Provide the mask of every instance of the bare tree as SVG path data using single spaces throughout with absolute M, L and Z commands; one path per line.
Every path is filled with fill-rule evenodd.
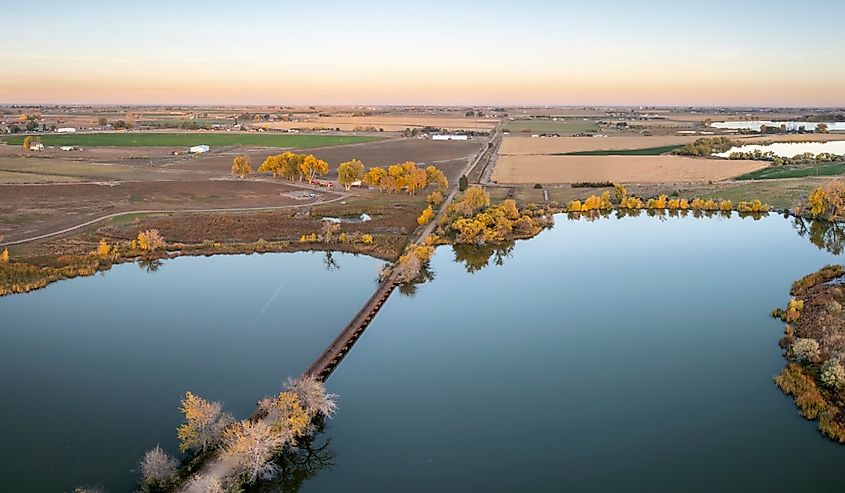
M 340 224 L 328 220 L 324 220 L 322 226 L 322 239 L 324 243 L 329 243 L 332 241 L 333 235 L 341 229 Z
M 145 454 L 140 463 L 140 469 L 142 480 L 145 484 L 161 487 L 172 481 L 175 476 L 178 465 L 176 459 L 166 453 L 158 446 L 150 450 Z
M 304 375 L 295 379 L 288 379 L 285 384 L 285 388 L 296 395 L 306 412 L 312 417 L 319 415 L 329 417 L 335 412 L 337 407 L 336 400 L 337 395 L 327 393 L 323 382 L 310 375 Z

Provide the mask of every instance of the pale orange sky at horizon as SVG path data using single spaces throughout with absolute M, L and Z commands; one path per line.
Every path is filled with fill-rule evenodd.
M 0 49 L 0 103 L 83 104 L 414 104 L 744 106 L 845 106 L 845 66 L 838 62 L 845 54 L 845 43 L 825 18 L 808 27 L 803 9 L 793 8 L 788 15 L 735 6 L 730 12 L 695 12 L 679 7 L 670 11 L 646 9 L 666 6 L 657 0 L 635 8 L 611 1 L 607 9 L 529 1 L 539 9 L 520 8 L 503 2 L 467 3 L 439 12 L 435 4 L 387 9 L 384 15 L 337 3 L 329 15 L 313 6 L 270 2 L 250 2 L 251 9 L 207 1 L 203 10 L 153 1 L 143 6 L 90 2 L 71 8 L 59 2 L 51 6 L 39 29 L 22 33 Z M 769 35 L 788 25 L 793 43 Z M 309 36 L 294 36 L 296 26 L 303 26 Z

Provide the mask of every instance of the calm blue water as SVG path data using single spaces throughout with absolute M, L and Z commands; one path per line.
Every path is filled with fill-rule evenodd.
M 570 222 L 560 215 L 555 228 L 497 253 L 440 248 L 432 261 L 433 280 L 418 286 L 412 297 L 395 293 L 327 383 L 330 391 L 340 394 L 338 413 L 314 445 L 328 445 L 300 468 L 283 491 L 325 492 L 344 491 L 840 491 L 845 449 L 821 437 L 771 381 L 784 363 L 777 345 L 783 325 L 767 316 L 773 307 L 785 305 L 792 280 L 839 259 L 808 240 L 841 252 L 842 233 L 811 226 L 801 238 L 791 222 L 775 215 L 760 220 L 643 217 Z M 132 469 L 143 451 L 158 443 L 175 453 L 178 400 L 187 389 L 224 403 L 238 417 L 251 413 L 256 399 L 276 390 L 284 377 L 301 372 L 371 294 L 379 260 L 335 254 L 340 270 L 327 270 L 322 253 L 175 259 L 150 275 L 134 265 L 120 265 L 104 275 L 62 282 L 28 295 L 0 298 L 0 355 L 3 437 L 0 453 L 5 491 L 68 491 L 77 485 L 102 484 L 113 493 L 135 487 Z
M 132 491 L 138 482 L 133 470 L 144 451 L 159 443 L 171 453 L 178 453 L 175 431 L 180 422 L 178 403 L 186 390 L 224 403 L 227 410 L 242 418 L 252 413 L 258 398 L 277 391 L 285 377 L 299 375 L 333 338 L 372 293 L 380 260 L 337 253 L 332 256 L 340 269 L 326 270 L 323 253 L 299 253 L 243 256 L 189 257 L 166 261 L 156 273 L 147 273 L 134 264 L 117 265 L 106 274 L 56 283 L 33 293 L 0 298 L 0 393 L 4 404 L 0 413 L 0 473 L 3 492 L 65 492 L 82 485 L 103 485 L 111 492 Z
M 414 297 L 393 296 L 327 383 L 340 397 L 340 410 L 321 439 L 329 438 L 334 466 L 321 470 L 301 491 L 458 491 L 703 491 L 841 491 L 845 448 L 821 437 L 814 424 L 799 417 L 793 404 L 771 381 L 784 364 L 777 343 L 783 324 L 767 316 L 773 307 L 785 305 L 791 281 L 838 259 L 796 234 L 791 222 L 777 216 L 761 219 L 660 219 L 646 217 L 572 222 L 559 217 L 555 228 L 529 241 L 518 242 L 503 262 L 468 274 L 447 246 L 438 250 L 432 264 L 436 279 L 419 287 Z

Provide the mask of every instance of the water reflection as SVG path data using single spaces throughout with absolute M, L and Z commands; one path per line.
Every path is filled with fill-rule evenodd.
M 805 237 L 813 244 L 821 250 L 824 250 L 834 255 L 841 255 L 845 249 L 845 228 L 843 224 L 820 220 L 812 220 L 799 217 L 793 218 L 793 226 L 800 237 Z
M 335 260 L 333 256 L 333 252 L 329 251 L 324 253 L 323 262 L 324 266 L 327 271 L 335 271 L 340 269 L 339 263 Z
M 492 259 L 493 264 L 497 266 L 503 266 L 505 257 L 510 259 L 515 242 L 511 241 L 502 244 L 492 245 L 453 245 L 453 250 L 455 262 L 463 264 L 468 273 L 473 273 L 483 269 L 489 265 Z
M 249 493 L 291 493 L 298 492 L 306 481 L 314 478 L 322 471 L 329 470 L 333 465 L 335 454 L 331 447 L 331 439 L 322 436 L 325 429 L 325 423 L 321 420 L 317 424 L 315 432 L 300 440 L 298 447 L 289 449 L 276 460 L 279 472 L 274 480 L 260 483 L 246 490 Z
M 140 269 L 148 273 L 154 273 L 158 271 L 163 264 L 163 261 L 160 259 L 149 259 L 143 258 L 137 260 L 137 264 Z
M 403 296 L 412 297 L 417 293 L 418 286 L 427 282 L 432 282 L 435 278 L 435 272 L 431 269 L 429 265 L 425 265 L 420 269 L 420 273 L 413 281 L 399 285 L 398 290 Z

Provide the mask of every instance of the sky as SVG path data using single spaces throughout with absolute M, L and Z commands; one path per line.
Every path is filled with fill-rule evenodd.
M 6 18 L 20 20 L 0 45 L 0 103 L 296 105 L 300 104 L 563 105 L 844 106 L 845 98 L 845 37 L 840 34 L 845 5 L 841 0 L 763 1 L 758 0 L 646 1 L 429 1 L 425 2 L 369 1 L 228 1 L 150 0 L 131 2 L 81 0 L 28 2 L 0 0 L 0 10 Z

